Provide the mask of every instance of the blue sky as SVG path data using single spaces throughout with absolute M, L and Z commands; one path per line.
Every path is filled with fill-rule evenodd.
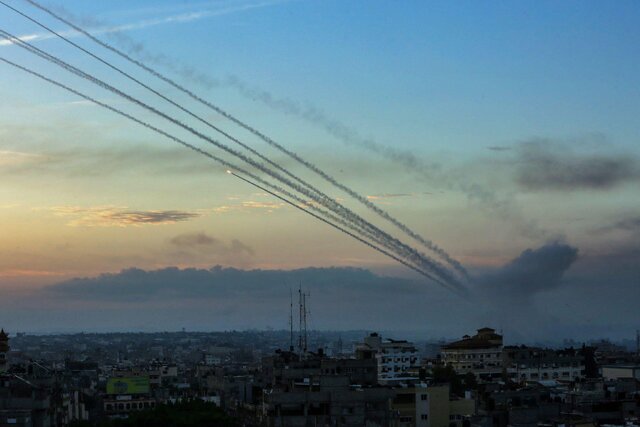
M 46 2 L 58 11 L 62 5 L 75 21 L 122 49 L 131 48 L 118 34 L 142 45 L 141 58 L 312 161 L 448 251 L 481 278 L 489 268 L 504 268 L 528 249 L 541 251 L 555 241 L 578 249 L 579 256 L 565 267 L 569 283 L 578 283 L 588 265 L 603 265 L 603 259 L 619 260 L 627 270 L 617 280 L 621 300 L 637 296 L 628 261 L 637 251 L 640 168 L 640 93 L 640 5 L 636 2 L 489 2 L 253 0 L 214 1 L 174 1 Z M 315 266 L 364 267 L 383 274 L 415 278 L 402 267 L 230 178 L 220 169 L 150 132 L 3 65 L 0 72 L 0 219 L 7 227 L 0 249 L 0 289 L 42 288 L 70 279 L 135 267 L 150 270 L 172 266 L 206 268 L 216 264 L 241 268 L 285 269 Z M 0 56 L 26 64 L 156 124 L 154 117 L 11 46 L 0 45 Z M 56 39 L 35 39 L 37 45 L 150 101 L 150 96 Z M 216 251 L 176 251 L 169 242 L 178 236 L 198 236 L 198 232 L 216 240 Z M 199 105 L 188 106 L 281 161 L 285 161 L 259 141 Z M 36 27 L 0 7 L 1 29 L 20 35 L 41 33 Z M 130 213 L 184 212 L 151 226 Z M 22 1 L 10 3 L 64 32 L 64 27 Z M 371 220 L 372 216 L 337 190 L 322 187 Z M 534 287 L 536 295 L 568 290 L 558 287 Z M 164 93 L 189 102 L 174 90 L 153 81 Z M 594 287 L 609 280 L 605 269 L 595 276 Z M 123 61 L 98 48 L 100 54 L 124 67 Z M 74 41 L 94 49 L 90 41 L 72 34 Z M 236 240 L 252 250 L 238 252 Z M 285 163 L 307 178 L 311 176 L 296 166 Z M 619 322 L 631 325 L 630 314 Z M 136 77 L 149 77 L 131 68 Z

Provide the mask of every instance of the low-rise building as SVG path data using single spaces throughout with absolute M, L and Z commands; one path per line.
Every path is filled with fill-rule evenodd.
M 429 385 L 421 382 L 410 385 L 403 385 L 395 388 L 395 395 L 391 405 L 394 413 L 393 427 L 455 427 L 462 426 L 464 420 L 469 419 L 475 412 L 475 400 L 469 396 L 465 399 L 451 398 L 449 384 Z
M 392 418 L 390 403 L 394 393 L 391 388 L 377 386 L 376 363 L 375 359 L 339 359 L 327 358 L 321 353 L 308 353 L 302 356 L 289 352 L 280 352 L 275 355 L 263 359 L 262 376 L 263 389 L 262 402 L 262 417 L 265 425 L 294 427 L 295 426 L 322 425 L 360 426 L 370 425 L 389 426 Z
M 640 381 L 640 365 L 606 365 L 601 367 L 602 375 L 603 379 L 612 380 L 618 379 L 631 378 Z
M 459 374 L 473 373 L 480 381 L 489 381 L 501 378 L 503 373 L 503 363 L 502 359 L 503 339 L 501 335 L 495 333 L 495 330 L 490 328 L 482 328 L 478 330 L 476 335 L 472 336 L 465 335 L 462 339 L 442 346 L 441 351 L 442 361 L 445 365 L 449 365 Z
M 10 348 L 9 343 L 9 339 L 8 334 L 3 330 L 5 329 L 0 329 L 0 373 L 7 371 L 8 365 L 8 355 Z
M 510 380 L 518 382 L 525 381 L 542 381 L 549 380 L 574 381 L 585 376 L 585 361 L 583 356 L 576 350 L 572 348 L 562 350 L 544 349 L 535 347 L 519 346 L 509 346 L 503 348 L 503 360 L 506 376 Z
M 108 417 L 115 418 L 126 417 L 129 412 L 142 410 L 152 408 L 156 406 L 156 399 L 151 396 L 150 381 L 148 376 L 144 375 L 127 376 L 122 376 L 109 378 L 106 387 L 106 392 L 103 401 L 103 411 Z

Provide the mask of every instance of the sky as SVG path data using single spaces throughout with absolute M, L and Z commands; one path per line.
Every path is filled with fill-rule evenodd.
M 484 325 L 504 330 L 508 339 L 630 337 L 640 325 L 636 304 L 640 295 L 640 72 L 640 6 L 637 2 L 551 1 L 494 2 L 260 0 L 60 2 L 43 3 L 104 40 L 163 73 L 308 160 L 447 252 L 469 271 L 464 298 L 231 175 L 214 162 L 124 118 L 7 65 L 0 64 L 0 324 L 13 331 L 142 330 L 287 328 L 289 289 L 300 283 L 311 292 L 314 327 L 322 329 L 412 330 L 431 337 L 460 336 Z M 394 236 L 437 257 L 353 199 L 234 123 L 88 40 L 25 1 L 11 0 L 12 5 L 122 68 L 284 166 Z M 204 133 L 211 130 L 0 4 L 0 28 L 101 78 Z M 0 57 L 20 63 L 219 155 L 188 132 L 1 39 Z

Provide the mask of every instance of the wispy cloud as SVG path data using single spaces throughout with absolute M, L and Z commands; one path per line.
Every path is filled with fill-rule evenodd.
M 377 200 L 395 198 L 410 197 L 416 195 L 413 193 L 382 193 L 384 194 L 370 195 L 366 195 L 367 199 L 372 200 Z
M 64 276 L 64 273 L 55 271 L 39 270 L 32 269 L 28 270 L 24 269 L 7 269 L 5 270 L 0 270 L 0 278 L 8 278 L 31 277 L 57 277 Z
M 184 24 L 204 19 L 232 14 L 270 6 L 285 2 L 289 0 L 272 0 L 270 1 L 254 2 L 214 9 L 183 13 L 152 19 L 147 19 L 135 22 L 99 28 L 96 28 L 90 31 L 93 35 L 97 35 L 113 33 L 124 31 L 140 30 L 153 27 L 170 24 Z M 30 42 L 51 39 L 57 36 L 47 32 L 25 34 L 18 37 L 20 40 Z M 66 37 L 77 37 L 82 35 L 77 32 L 72 30 L 70 31 L 60 31 L 58 32 Z M 0 41 L 0 46 L 5 46 L 13 44 L 13 42 L 5 39 Z
M 550 190 L 555 191 L 598 190 L 608 190 L 625 183 L 636 181 L 640 178 L 640 161 L 632 155 L 612 151 L 605 146 L 593 153 L 576 152 L 571 146 L 546 139 L 538 139 L 521 144 L 518 151 L 516 178 L 519 185 L 524 189 L 530 191 Z
M 150 225 L 163 225 L 186 221 L 199 217 L 202 213 L 174 210 L 130 210 L 125 207 L 115 207 L 111 206 L 101 207 L 92 207 L 88 208 L 71 206 L 60 206 L 49 208 L 55 215 L 72 218 L 66 225 L 74 227 L 120 227 Z
M 219 239 L 202 232 L 182 234 L 174 237 L 168 241 L 172 246 L 184 251 L 192 251 L 210 254 L 242 256 L 243 255 L 254 255 L 254 251 L 251 247 L 236 239 L 234 239 L 228 244 Z
M 268 213 L 271 213 L 275 211 L 284 207 L 284 203 L 269 202 L 261 201 L 242 201 L 242 202 L 235 204 L 224 205 L 213 208 L 212 211 L 216 213 L 222 213 L 242 211 L 243 212 L 260 211 L 264 211 Z
M 600 232 L 611 232 L 615 231 L 626 232 L 640 232 L 640 216 L 633 216 L 631 217 L 623 218 L 618 220 L 613 223 L 607 225 L 596 229 L 595 231 Z
M 44 157 L 37 154 L 22 152 L 14 151 L 0 150 L 0 166 L 12 166 L 21 165 L 26 163 L 30 163 L 40 161 Z

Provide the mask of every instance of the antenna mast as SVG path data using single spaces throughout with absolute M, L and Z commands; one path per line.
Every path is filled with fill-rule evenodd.
M 290 287 L 290 313 L 289 317 L 290 335 L 290 344 L 289 351 L 293 353 L 294 347 L 293 340 L 294 342 L 293 333 L 293 301 L 292 290 Z
M 298 302 L 299 308 L 299 318 L 298 339 L 298 352 L 301 354 L 303 350 L 303 344 L 302 331 L 303 327 L 302 323 L 303 315 L 303 310 L 302 297 L 301 284 L 299 284 L 299 304 Z
M 309 295 L 305 293 L 302 294 L 303 300 L 303 322 L 304 334 L 303 347 L 303 351 L 306 355 L 308 349 L 308 345 L 307 324 L 307 318 L 306 301 L 306 297 Z

